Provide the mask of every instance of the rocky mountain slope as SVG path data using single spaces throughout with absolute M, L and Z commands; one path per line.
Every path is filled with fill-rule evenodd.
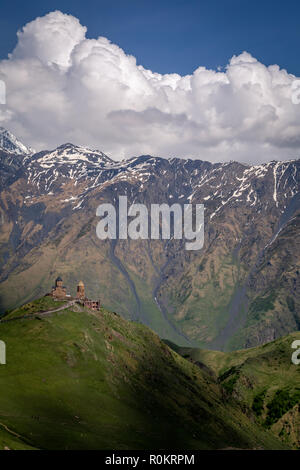
M 52 151 L 45 151 L 30 155 L 14 155 L 2 149 L 0 156 L 1 182 L 0 205 L 0 256 L 1 262 L 0 285 L 0 302 L 2 311 L 38 297 L 49 290 L 57 273 L 62 276 L 71 293 L 80 278 L 86 283 L 90 297 L 100 297 L 104 305 L 128 318 L 140 321 L 154 329 L 161 337 L 169 339 L 183 346 L 191 345 L 223 350 L 254 346 L 300 329 L 300 245 L 299 234 L 300 212 L 299 190 L 300 160 L 273 162 L 256 166 L 246 166 L 237 162 L 215 163 L 175 158 L 165 159 L 148 156 L 141 156 L 116 163 L 101 152 L 70 144 L 65 144 Z M 203 250 L 186 252 L 183 240 L 99 240 L 96 235 L 96 209 L 102 202 L 111 202 L 117 206 L 119 195 L 127 195 L 129 205 L 134 202 L 146 204 L 149 209 L 152 203 L 203 203 L 205 207 L 205 240 Z
M 34 150 L 30 148 L 25 145 L 14 136 L 13 134 L 2 127 L 0 127 L 0 148 L 5 151 L 16 155 L 30 155 L 34 153 Z
M 8 314 L 9 322 L 0 322 L 0 336 L 7 344 L 7 364 L 0 367 L 0 448 L 73 449 L 224 449 L 228 448 L 251 449 L 282 449 L 294 447 L 291 442 L 281 441 L 271 429 L 266 429 L 255 421 L 255 415 L 251 408 L 244 409 L 211 374 L 172 351 L 149 329 L 141 324 L 127 321 L 118 315 L 104 310 L 93 312 L 76 305 L 70 306 L 60 312 L 43 314 L 37 312 L 57 308 L 56 302 L 45 297 Z M 33 314 L 35 318 L 17 319 L 25 313 Z

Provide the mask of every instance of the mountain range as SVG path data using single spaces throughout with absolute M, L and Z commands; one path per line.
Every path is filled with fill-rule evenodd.
M 278 161 L 252 166 L 236 162 L 212 163 L 198 159 L 162 158 L 145 155 L 115 162 L 100 151 L 68 143 L 53 150 L 35 152 L 24 145 L 10 133 L 0 128 L 0 309 L 2 313 L 41 296 L 50 290 L 55 277 L 60 274 L 71 293 L 79 278 L 86 284 L 89 297 L 100 298 L 104 306 L 128 319 L 144 323 L 164 338 L 183 347 L 198 347 L 226 351 L 257 346 L 276 339 L 300 329 L 300 199 L 299 195 L 300 160 Z M 205 204 L 205 237 L 203 249 L 197 251 L 186 251 L 183 240 L 99 240 L 96 235 L 96 209 L 103 201 L 117 205 L 119 195 L 127 195 L 129 203 L 142 203 L 149 207 L 154 203 Z

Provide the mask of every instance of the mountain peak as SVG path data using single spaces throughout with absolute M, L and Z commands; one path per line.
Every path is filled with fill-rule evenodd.
M 79 147 L 69 142 L 66 143 L 62 144 L 59 146 L 58 146 L 56 150 L 72 149 L 77 148 Z
M 10 132 L 4 128 L 0 126 L 0 149 L 1 149 L 9 153 L 11 153 L 21 155 L 30 155 L 34 153 L 34 150 L 30 148 L 25 145 L 20 141 Z
M 35 160 L 41 165 L 47 167 L 55 165 L 78 165 L 79 163 L 97 167 L 98 165 L 102 166 L 109 163 L 109 164 L 113 162 L 111 159 L 102 152 L 98 150 L 93 150 L 86 147 L 75 145 L 71 143 L 65 143 L 53 150 L 45 152 L 41 155 L 36 155 L 39 157 Z

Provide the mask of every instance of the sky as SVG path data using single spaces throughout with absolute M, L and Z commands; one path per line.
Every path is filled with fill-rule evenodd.
M 116 159 L 147 153 L 166 157 L 176 156 L 205 159 L 215 161 L 235 160 L 258 163 L 272 159 L 286 159 L 300 157 L 300 107 L 292 98 L 298 90 L 294 83 L 300 76 L 300 34 L 299 30 L 300 2 L 293 0 L 278 1 L 218 0 L 203 1 L 185 0 L 109 0 L 24 1 L 2 2 L 0 8 L 0 80 L 5 81 L 7 92 L 6 106 L 0 104 L 0 123 L 36 149 L 53 148 L 67 141 L 98 148 Z
M 226 65 L 229 59 L 245 50 L 267 65 L 276 63 L 293 74 L 300 75 L 300 67 L 299 54 L 295 53 L 300 50 L 299 20 L 300 16 L 300 2 L 296 0 L 140 0 L 43 0 L 29 1 L 19 0 L 10 1 L 2 0 L 0 8 L 0 58 L 5 58 L 14 48 L 17 40 L 16 35 L 17 30 L 38 16 L 42 16 L 51 11 L 59 10 L 77 17 L 88 29 L 88 37 L 104 36 L 120 46 L 126 53 L 134 55 L 144 67 L 163 74 L 175 72 L 183 75 L 190 74 L 200 65 L 210 68 Z

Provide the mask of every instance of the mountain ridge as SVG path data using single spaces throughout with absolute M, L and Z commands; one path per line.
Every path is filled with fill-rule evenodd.
M 115 163 L 99 151 L 91 151 L 68 143 L 52 151 L 40 152 L 30 157 L 18 158 L 11 164 L 12 155 L 0 152 L 1 177 L 0 214 L 0 254 L 1 258 L 0 285 L 0 298 L 3 311 L 40 295 L 47 290 L 56 272 L 61 272 L 69 285 L 74 283 L 74 273 L 78 271 L 85 282 L 91 282 L 91 295 L 96 298 L 100 296 L 108 307 L 121 313 L 127 318 L 139 319 L 165 337 L 182 345 L 190 344 L 222 350 L 254 346 L 300 328 L 299 208 L 300 160 L 283 161 L 251 166 L 236 162 L 214 163 L 199 160 L 167 159 L 146 155 Z M 118 207 L 118 195 L 127 195 L 129 204 L 136 202 L 144 203 L 149 208 L 152 203 L 205 204 L 205 240 L 203 250 L 193 253 L 186 252 L 180 240 L 131 240 L 99 241 L 95 232 L 97 222 L 96 207 L 104 201 Z
M 194 158 L 170 157 L 164 157 L 148 155 L 143 155 L 130 157 L 120 160 L 114 160 L 98 149 L 92 149 L 82 145 L 75 144 L 71 142 L 67 142 L 59 145 L 55 148 L 51 150 L 42 150 L 37 152 L 24 144 L 13 134 L 5 128 L 0 126 L 0 151 L 6 151 L 10 153 L 15 153 L 15 155 L 29 155 L 36 156 L 40 154 L 51 154 L 57 151 L 68 149 L 73 150 L 77 149 L 89 153 L 94 154 L 92 153 L 103 155 L 109 162 L 117 165 L 129 163 L 141 158 L 162 159 L 170 162 L 178 160 L 191 161 L 201 161 L 205 163 L 212 163 L 207 160 L 201 160 L 198 158 Z M 215 162 L 211 164 L 227 164 L 238 163 L 243 166 L 250 167 L 259 167 L 262 165 L 267 165 L 271 163 L 276 163 L 293 162 L 298 161 L 300 157 L 296 158 L 291 158 L 283 160 L 271 160 L 268 162 L 256 164 L 250 164 L 243 162 L 239 162 L 235 160 L 226 161 L 222 163 L 220 162 Z M 6 138 L 9 142 L 12 149 L 8 149 L 4 141 Z M 16 143 L 17 151 L 13 152 L 13 144 Z

